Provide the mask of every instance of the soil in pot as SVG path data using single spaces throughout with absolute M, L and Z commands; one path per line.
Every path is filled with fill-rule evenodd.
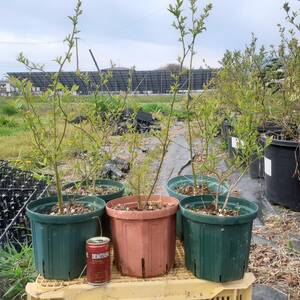
M 125 188 L 123 184 L 119 182 L 113 180 L 105 179 L 99 179 L 95 181 L 95 185 L 93 185 L 91 180 L 87 180 L 80 182 L 71 182 L 67 184 L 63 187 L 63 191 L 74 195 L 90 195 L 88 196 L 94 195 L 101 198 L 106 202 L 123 196 Z M 102 235 L 106 237 L 111 237 L 111 231 L 109 219 L 105 211 L 102 220 Z
M 186 175 L 182 176 L 178 176 L 173 178 L 168 181 L 166 188 L 169 195 L 175 197 L 180 201 L 189 196 L 194 196 L 194 190 L 193 181 L 194 183 L 193 175 Z M 228 193 L 228 188 L 224 185 L 219 185 L 218 181 L 214 178 L 209 176 L 199 175 L 197 178 L 197 184 L 199 194 L 197 195 L 207 194 L 215 195 L 217 192 L 222 195 Z M 176 232 L 177 236 L 180 240 L 184 240 L 182 225 L 182 217 L 181 212 L 179 209 L 176 216 Z
M 204 207 L 197 207 L 191 206 L 190 208 L 187 204 L 186 209 L 187 209 L 195 213 L 197 213 L 201 215 L 207 215 L 224 217 L 229 216 L 239 216 L 240 214 L 240 213 L 239 209 L 221 208 L 217 207 L 213 204 L 209 204 Z
M 178 200 L 172 197 L 153 195 L 150 199 L 151 207 L 157 202 L 156 209 L 149 209 L 148 205 L 146 209 L 141 210 L 137 204 L 138 200 L 145 202 L 148 196 L 129 196 L 116 199 L 107 203 L 107 213 L 110 217 L 112 232 L 112 238 L 114 247 L 115 261 L 118 268 L 122 275 L 145 278 L 159 276 L 168 272 L 173 266 L 175 261 L 176 231 L 176 212 L 178 208 Z M 127 208 L 129 209 L 118 209 L 119 207 Z
M 195 188 L 194 185 L 187 184 L 189 185 L 181 185 L 175 188 L 175 191 L 178 193 L 189 196 L 193 196 L 206 194 L 210 194 L 213 192 L 209 191 L 209 190 L 207 186 L 203 184 L 198 184 Z
M 79 195 L 94 195 L 102 199 L 107 202 L 110 200 L 120 197 L 123 195 L 125 188 L 123 184 L 119 182 L 111 180 L 105 179 L 99 179 L 95 181 L 94 185 L 91 180 L 86 180 L 81 182 L 79 181 L 75 182 L 71 182 L 63 186 L 63 191 L 68 194 Z
M 73 201 L 70 201 L 66 203 L 63 203 L 62 208 L 62 212 L 60 209 L 58 205 L 59 204 L 54 205 L 51 209 L 48 214 L 51 215 L 78 215 L 91 212 L 92 210 L 91 208 L 82 203 Z
M 253 221 L 257 214 L 258 208 L 256 204 L 241 198 L 230 197 L 228 202 L 227 211 L 239 211 L 239 215 L 228 216 L 222 216 L 209 214 L 203 214 L 203 207 L 209 207 L 214 202 L 215 197 L 211 195 L 204 195 L 184 198 L 180 203 L 180 207 L 183 217 L 185 260 L 186 266 L 195 276 L 199 278 L 216 282 L 224 282 L 242 279 L 247 268 L 249 256 Z M 219 195 L 219 202 L 221 208 L 226 197 Z
M 115 193 L 119 191 L 120 190 L 116 187 L 100 185 L 93 186 L 89 185 L 83 185 L 78 187 L 74 185 L 74 186 L 71 187 L 66 189 L 65 191 L 67 194 L 74 195 L 74 194 L 79 195 L 86 195 L 84 196 L 91 195 L 107 195 Z
M 147 201 L 142 201 L 142 202 L 130 204 L 120 204 L 120 203 L 114 207 L 113 208 L 113 209 L 127 211 L 146 211 L 161 210 L 161 209 L 169 207 L 170 205 L 165 204 L 161 202 L 154 201 L 150 201 L 146 202 Z

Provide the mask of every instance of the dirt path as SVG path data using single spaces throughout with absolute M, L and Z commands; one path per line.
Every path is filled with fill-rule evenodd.
M 178 123 L 171 129 L 171 139 L 172 141 L 169 146 L 162 168 L 158 182 L 156 186 L 155 193 L 158 194 L 167 195 L 166 191 L 165 186 L 169 179 L 178 175 L 178 173 L 182 167 L 182 166 L 186 164 L 189 159 L 188 146 L 185 137 L 185 129 L 182 123 Z M 184 170 L 183 174 L 189 174 L 191 171 L 190 167 L 188 167 Z

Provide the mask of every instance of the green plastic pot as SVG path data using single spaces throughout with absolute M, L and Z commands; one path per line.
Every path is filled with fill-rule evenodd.
M 105 179 L 99 179 L 95 181 L 96 185 L 101 186 L 113 187 L 118 189 L 118 191 L 117 192 L 106 195 L 101 195 L 95 194 L 95 196 L 99 197 L 105 201 L 106 202 L 123 196 L 125 190 L 125 186 L 121 183 L 113 180 Z M 106 213 L 106 211 L 105 210 L 102 220 L 102 234 L 103 236 L 111 238 L 111 231 L 109 218 Z M 71 182 L 63 186 L 63 190 L 65 190 L 69 188 L 76 186 L 75 185 L 80 183 L 80 181 L 75 181 L 77 182 Z M 81 185 L 88 185 L 92 183 L 92 181 L 91 180 L 87 180 L 82 182 L 81 181 Z
M 220 216 L 204 215 L 194 212 L 186 208 L 187 206 L 192 207 L 202 207 L 209 204 L 216 199 L 211 195 L 205 195 L 203 196 L 194 196 L 183 199 L 180 203 L 180 208 L 183 216 L 183 220 L 185 259 L 186 266 L 195 276 L 199 278 L 216 282 L 224 282 L 242 279 L 247 268 L 248 264 L 252 231 L 253 220 L 257 217 L 258 208 L 256 204 L 247 200 L 240 198 L 230 197 L 227 207 L 233 209 L 239 207 L 240 211 L 240 216 L 228 216 L 224 217 Z M 219 196 L 220 205 L 224 204 L 225 196 Z
M 86 240 L 99 235 L 99 226 L 100 218 L 103 214 L 106 205 L 105 201 L 97 197 L 91 196 L 71 196 L 63 195 L 64 201 L 76 200 L 93 208 L 94 211 L 80 215 L 67 216 L 59 215 L 53 216 L 46 214 L 57 201 L 57 197 L 50 197 L 39 199 L 28 204 L 26 209 L 31 225 L 33 246 L 35 261 L 35 265 L 37 272 L 48 279 L 65 280 L 71 280 L 80 276 L 86 264 L 85 253 L 85 244 Z
M 166 186 L 167 191 L 170 196 L 174 197 L 180 201 L 189 196 L 179 193 L 176 190 L 177 187 L 184 185 L 190 184 L 194 185 L 193 175 L 186 175 L 182 176 L 178 176 L 173 178 L 169 180 Z M 205 183 L 211 192 L 217 192 L 221 195 L 227 194 L 228 190 L 227 186 L 219 184 L 216 178 L 204 175 L 200 176 L 200 174 L 197 178 L 197 183 Z M 182 215 L 180 210 L 178 210 L 176 216 L 176 234 L 179 239 L 183 240 L 184 238 L 182 226 L 183 221 L 182 220 Z

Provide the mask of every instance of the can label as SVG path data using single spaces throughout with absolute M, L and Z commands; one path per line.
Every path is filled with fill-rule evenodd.
M 110 255 L 110 239 L 103 237 L 96 237 L 89 239 L 86 243 L 86 248 L 87 270 L 87 279 L 88 283 L 96 285 L 104 283 L 110 281 L 111 276 Z

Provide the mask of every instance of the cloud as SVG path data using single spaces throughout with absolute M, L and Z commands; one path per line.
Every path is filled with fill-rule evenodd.
M 102 66 L 107 67 L 111 58 L 119 66 L 130 66 L 134 65 L 139 69 L 154 69 L 176 60 L 180 50 L 177 33 L 171 26 L 173 18 L 167 10 L 169 0 L 161 0 L 141 1 L 135 0 L 84 0 L 83 5 L 84 12 L 80 20 L 79 27 L 81 31 L 79 44 L 80 66 L 86 70 L 93 70 L 94 66 L 87 49 L 91 48 Z M 6 72 L 25 70 L 16 61 L 17 54 L 22 51 L 30 58 L 39 63 L 45 63 L 47 68 L 52 71 L 56 66 L 52 59 L 63 53 L 64 48 L 61 42 L 66 34 L 70 31 L 71 25 L 66 16 L 72 14 L 75 1 L 69 0 L 61 1 L 57 0 L 38 2 L 34 0 L 21 1 L 17 0 L 9 0 L 2 4 L 1 8 L 0 31 L 0 76 Z M 242 49 L 250 40 L 252 31 L 257 34 L 260 43 L 267 45 L 278 43 L 280 37 L 275 24 L 284 22 L 284 13 L 281 7 L 285 1 L 279 0 L 249 0 L 212 0 L 214 8 L 207 21 L 207 32 L 203 33 L 197 42 L 197 56 L 195 60 L 195 67 L 203 65 L 202 59 L 206 59 L 209 65 L 216 67 L 226 49 Z M 66 66 L 65 70 L 75 70 L 75 61 L 70 66 Z M 198 1 L 201 7 L 209 1 Z

